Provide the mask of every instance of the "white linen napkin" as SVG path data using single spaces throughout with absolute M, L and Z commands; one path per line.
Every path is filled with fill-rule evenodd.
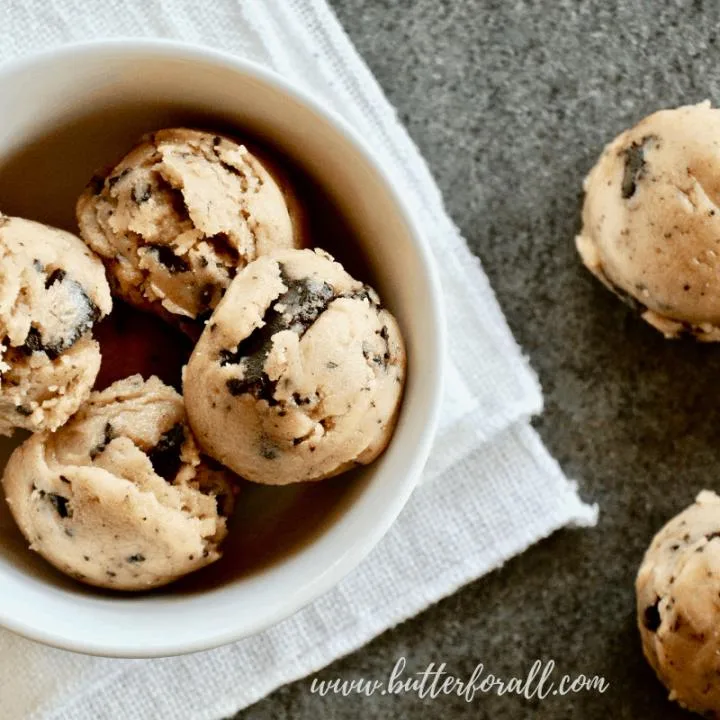
M 336 108 L 370 140 L 428 232 L 444 288 L 448 325 L 450 366 L 439 434 L 423 480 L 391 531 L 363 564 L 332 591 L 301 612 L 261 634 L 226 647 L 189 656 L 148 661 L 93 658 L 47 648 L 0 629 L 0 718 L 154 720 L 185 718 L 214 720 L 230 715 L 287 682 L 308 675 L 496 567 L 564 525 L 588 526 L 596 522 L 597 508 L 583 504 L 528 422 L 531 415 L 541 412 L 542 398 L 538 382 L 510 333 L 484 273 L 443 208 L 441 196 L 425 164 L 374 79 L 323 0 L 216 0 L 210 4 L 186 0 L 108 0 L 88 4 L 88 0 L 28 0 L 0 4 L 0 61 L 67 42 L 107 37 L 170 37 L 225 50 L 265 63 L 298 84 L 302 84 Z

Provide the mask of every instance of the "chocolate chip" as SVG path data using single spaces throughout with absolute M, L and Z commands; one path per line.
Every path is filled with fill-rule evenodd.
M 239 177 L 245 177 L 244 173 L 237 167 L 223 160 L 219 160 L 219 165 L 229 173 Z
M 208 267 L 209 263 L 208 259 L 204 256 L 200 256 L 199 259 L 199 263 L 201 268 L 205 268 Z
M 152 196 L 152 190 L 151 185 L 147 183 L 142 185 L 134 185 L 132 192 L 132 197 L 136 204 L 140 205 L 148 201 Z
M 263 458 L 267 460 L 272 460 L 277 459 L 278 455 L 279 455 L 278 450 L 275 446 L 263 442 L 260 447 L 260 453 Z
M 62 282 L 66 276 L 66 272 L 58 267 L 47 278 L 45 284 L 45 288 L 48 289 L 56 282 Z
M 60 475 L 59 477 L 60 481 L 66 484 L 71 484 L 69 479 L 63 475 Z
M 56 493 L 45 493 L 44 491 L 40 491 L 40 497 L 46 497 L 52 503 L 56 511 L 61 518 L 65 518 L 72 517 L 72 510 L 69 506 L 69 499 L 62 496 Z
M 33 410 L 30 408 L 26 406 L 21 405 L 15 407 L 16 412 L 21 415 L 27 417 L 33 414 Z
M 381 307 L 376 294 L 372 288 L 367 285 L 363 285 L 361 289 L 357 291 L 343 295 L 342 297 L 344 298 L 363 301 L 366 300 L 374 307 L 379 310 Z
M 335 369 L 338 367 L 338 363 L 337 363 L 333 361 L 327 361 L 326 366 L 329 369 Z
M 221 367 L 230 364 L 237 364 L 239 361 L 236 352 L 229 350 L 225 349 L 221 349 L 218 354 L 218 359 Z M 215 330 L 216 326 L 214 323 L 211 327 L 211 331 Z
M 287 330 L 291 330 L 301 337 L 324 311 L 335 297 L 334 289 L 328 283 L 306 278 L 298 280 L 290 277 L 285 273 L 284 266 L 280 265 L 281 278 L 287 289 L 267 310 L 263 318 L 264 324 L 239 343 L 235 350 L 225 349 L 219 355 L 221 365 L 234 364 L 242 364 L 244 378 L 228 380 L 227 387 L 233 395 L 248 393 L 259 399 L 271 401 L 274 393 L 275 383 L 268 378 L 264 370 L 265 362 L 272 346 L 272 338 L 276 333 Z M 284 308 L 283 313 L 275 309 L 276 304 L 281 304 Z
M 161 436 L 156 446 L 149 451 L 148 456 L 155 472 L 169 483 L 175 478 L 182 463 L 180 455 L 182 445 L 185 439 L 185 429 L 183 423 L 177 423 Z
M 170 273 L 180 273 L 190 271 L 190 264 L 183 258 L 175 254 L 169 246 L 154 244 L 148 244 L 147 246 L 151 251 L 156 253 L 158 258 L 158 262 L 164 266 Z
M 115 437 L 113 428 L 111 423 L 107 422 L 104 428 L 102 440 L 93 448 L 89 451 L 89 455 L 92 461 L 93 460 L 104 451 L 107 446 Z
M 236 396 L 246 394 L 250 394 L 257 399 L 267 401 L 269 405 L 274 406 L 279 403 L 274 397 L 275 390 L 277 385 L 276 381 L 270 380 L 268 376 L 264 374 L 256 379 L 247 379 L 232 378 L 227 381 L 226 385 L 231 395 Z
M 633 196 L 636 191 L 638 181 L 644 176 L 646 169 L 646 163 L 644 155 L 645 147 L 648 141 L 655 138 L 649 136 L 644 138 L 638 143 L 634 142 L 622 151 L 624 158 L 624 171 L 621 189 L 621 194 L 624 199 L 628 199 Z
M 45 351 L 39 331 L 34 327 L 30 327 L 24 343 L 19 349 L 26 355 L 30 355 L 35 352 L 41 352 Z
M 139 553 L 127 557 L 127 562 L 130 563 L 141 563 L 145 561 L 146 560 L 145 556 Z
M 653 605 L 649 606 L 644 610 L 643 621 L 645 628 L 651 632 L 656 632 L 661 624 L 661 617 L 659 611 L 659 604 L 660 600 L 659 597 Z
M 107 576 L 112 578 L 116 577 L 117 574 L 115 572 L 107 570 L 106 573 Z
M 80 284 L 68 278 L 63 270 L 55 270 L 49 278 L 46 284 L 47 289 L 58 280 L 66 285 L 68 290 L 72 295 L 74 302 L 79 305 L 77 309 L 76 326 L 68 328 L 64 336 L 49 339 L 43 338 L 37 328 L 31 327 L 23 345 L 18 348 L 24 355 L 30 355 L 35 352 L 44 352 L 50 360 L 54 360 L 64 351 L 68 349 L 89 330 L 100 317 L 100 310 L 90 298 Z
M 108 188 L 112 188 L 117 182 L 123 178 L 130 172 L 130 168 L 125 168 L 117 175 L 111 177 L 107 179 Z
M 716 531 L 705 535 L 706 539 L 709 543 L 712 539 L 720 537 L 720 531 Z

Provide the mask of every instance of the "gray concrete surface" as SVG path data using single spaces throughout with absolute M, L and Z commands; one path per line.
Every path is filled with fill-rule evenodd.
M 448 209 L 483 262 L 513 330 L 540 375 L 546 394 L 547 412 L 536 422 L 541 435 L 569 475 L 578 478 L 584 495 L 602 505 L 600 527 L 589 531 L 561 531 L 503 567 L 320 673 L 319 678 L 384 678 L 398 656 L 408 656 L 411 670 L 442 660 L 454 674 L 468 676 L 479 661 L 498 676 L 524 675 L 535 658 L 554 658 L 561 673 L 602 675 L 611 683 L 608 692 L 530 702 L 510 696 L 422 701 L 413 696 L 319 697 L 311 695 L 309 679 L 286 687 L 237 716 L 245 720 L 366 717 L 534 719 L 633 719 L 690 717 L 667 702 L 664 691 L 643 662 L 634 628 L 632 583 L 639 560 L 654 531 L 704 487 L 717 487 L 720 464 L 720 348 L 664 342 L 588 276 L 576 259 L 572 241 L 579 224 L 580 183 L 606 140 L 653 109 L 710 98 L 720 100 L 720 69 L 717 34 L 719 4 L 709 0 L 689 2 L 466 0 L 334 0 L 333 6 L 429 162 L 446 197 Z

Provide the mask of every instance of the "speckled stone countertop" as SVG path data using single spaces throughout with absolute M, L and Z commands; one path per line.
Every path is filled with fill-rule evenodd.
M 446 198 L 448 210 L 483 263 L 514 333 L 542 378 L 547 409 L 536 424 L 544 440 L 569 475 L 579 480 L 584 497 L 601 503 L 601 519 L 597 529 L 559 532 L 512 561 L 323 671 L 318 677 L 385 679 L 398 656 L 408 657 L 408 672 L 444 661 L 449 672 L 468 678 L 479 661 L 501 678 L 526 674 L 535 658 L 555 659 L 559 673 L 603 675 L 611 685 L 605 694 L 589 693 L 530 701 L 513 696 L 477 696 L 471 704 L 456 696 L 423 701 L 414 696 L 313 696 L 308 679 L 286 687 L 237 716 L 242 719 L 397 717 L 419 718 L 458 717 L 519 720 L 691 718 L 666 701 L 666 694 L 643 661 L 634 624 L 633 575 L 654 532 L 705 487 L 720 487 L 720 347 L 663 341 L 589 276 L 575 256 L 573 237 L 578 229 L 582 179 L 607 141 L 625 127 L 657 108 L 711 99 L 720 101 L 720 3 L 701 1 L 603 0 L 546 2 L 491 0 L 332 0 L 333 7 L 427 159 Z

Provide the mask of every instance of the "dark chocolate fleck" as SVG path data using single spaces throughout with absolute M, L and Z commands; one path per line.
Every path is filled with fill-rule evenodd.
M 130 563 L 140 563 L 145 561 L 146 560 L 145 556 L 139 553 L 127 557 L 127 562 Z
M 116 577 L 116 573 L 108 570 L 109 571 L 106 571 L 107 576 L 112 577 Z
M 45 284 L 46 289 L 50 288 L 55 282 L 62 282 L 66 276 L 66 272 L 60 268 L 56 268 L 47 278 Z
M 653 138 L 649 136 L 644 138 L 638 143 L 634 142 L 627 148 L 622 151 L 625 162 L 624 171 L 621 190 L 621 194 L 624 199 L 628 199 L 633 196 L 636 191 L 637 183 L 643 176 L 646 170 L 646 163 L 644 155 L 645 147 L 648 141 Z
M 290 330 L 302 336 L 321 314 L 335 297 L 334 290 L 329 284 L 308 279 L 298 280 L 288 277 L 280 265 L 282 279 L 287 289 L 267 310 L 263 319 L 264 325 L 256 329 L 233 350 L 223 350 L 220 354 L 221 365 L 234 364 L 241 364 L 243 369 L 243 379 L 229 379 L 227 386 L 232 395 L 238 395 L 248 393 L 259 399 L 264 399 L 272 405 L 276 383 L 268 378 L 264 371 L 264 365 L 272 345 L 272 336 L 281 331 Z M 283 313 L 275 309 L 275 304 L 281 304 L 285 307 Z
M 277 450 L 275 448 L 263 445 L 261 445 L 260 453 L 264 459 L 269 460 L 275 460 L 278 456 Z
M 41 352 L 46 351 L 42 341 L 40 333 L 35 327 L 31 327 L 26 337 L 24 345 L 19 348 L 25 355 L 30 355 L 34 352 Z
M 33 411 L 32 409 L 27 407 L 28 406 L 21 405 L 20 406 L 16 406 L 15 411 L 19 414 L 26 417 L 32 415 Z
M 95 447 L 90 450 L 89 455 L 92 460 L 102 453 L 114 437 L 114 431 L 111 423 L 107 422 L 105 425 L 103 433 L 103 437 L 99 443 Z
M 58 514 L 62 518 L 72 517 L 72 510 L 69 506 L 69 499 L 62 496 L 56 493 L 45 493 L 41 490 L 41 496 L 46 496 L 53 505 Z
M 661 617 L 659 611 L 659 605 L 660 599 L 658 598 L 655 603 L 655 604 L 646 608 L 643 617 L 643 621 L 645 628 L 651 632 L 656 632 L 661 624 Z
M 172 273 L 180 273 L 190 271 L 190 266 L 185 259 L 175 254 L 170 246 L 154 244 L 148 244 L 147 247 L 152 251 L 156 253 L 158 258 L 158 262 L 166 268 Z
M 60 475 L 59 477 L 60 481 L 66 484 L 71 484 L 69 479 L 63 475 Z
M 107 182 L 108 188 L 112 188 L 116 183 L 124 177 L 130 172 L 130 168 L 124 168 L 118 175 L 108 178 Z
M 158 444 L 148 452 L 148 456 L 155 472 L 164 479 L 169 482 L 174 479 L 182 463 L 180 456 L 181 447 L 185 439 L 185 429 L 183 423 L 177 423 L 160 437 Z
M 150 184 L 146 184 L 142 185 L 134 185 L 132 192 L 132 197 L 136 204 L 140 205 L 148 201 L 152 196 L 152 190 Z

